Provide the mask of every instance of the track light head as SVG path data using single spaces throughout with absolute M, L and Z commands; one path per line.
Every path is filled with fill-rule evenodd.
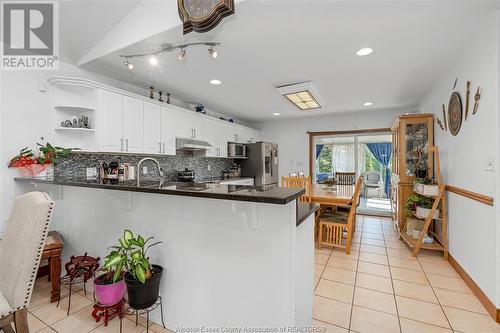
M 215 59 L 216 57 L 217 59 L 218 54 L 216 50 L 214 50 L 213 46 L 209 46 L 211 47 L 208 50 L 208 51 L 211 57 Z
M 178 56 L 178 60 L 182 62 L 184 60 L 186 53 L 186 49 L 184 48 L 182 48 L 180 54 Z
M 158 65 L 158 59 L 156 55 L 152 55 L 149 59 L 149 61 L 150 65 L 154 66 Z
M 129 69 L 127 70 L 132 70 L 134 68 L 134 64 L 130 62 L 126 59 L 124 61 L 124 65 Z

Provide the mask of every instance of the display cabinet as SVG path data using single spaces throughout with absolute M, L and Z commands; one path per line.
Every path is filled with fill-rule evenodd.
M 395 195 L 391 195 L 392 205 L 395 209 L 394 213 L 394 217 L 401 229 L 406 221 L 405 206 L 408 196 L 413 193 L 413 182 L 418 175 L 421 179 L 427 177 L 434 178 L 432 154 L 429 153 L 429 148 L 433 146 L 433 125 L 434 119 L 433 114 L 425 113 L 403 114 L 397 118 L 392 128 L 393 142 L 393 177 L 397 179 L 397 183 L 392 189 Z

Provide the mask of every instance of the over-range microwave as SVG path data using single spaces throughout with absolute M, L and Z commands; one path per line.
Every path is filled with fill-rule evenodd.
M 245 144 L 239 143 L 229 142 L 228 145 L 228 157 L 231 158 L 246 158 L 246 148 Z

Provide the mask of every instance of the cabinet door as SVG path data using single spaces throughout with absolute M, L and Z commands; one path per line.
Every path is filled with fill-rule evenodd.
M 124 140 L 122 134 L 123 112 L 122 114 L 123 106 L 123 98 L 121 94 L 119 94 L 105 90 L 99 90 L 99 120 L 98 127 L 99 147 L 99 151 L 108 152 L 121 152 L 124 148 Z
M 228 149 L 227 151 L 228 145 L 228 138 L 230 130 L 229 124 L 221 123 L 217 123 L 218 143 L 219 148 L 219 152 L 218 156 L 221 157 L 227 157 Z
M 194 136 L 193 125 L 193 117 L 190 115 L 186 113 L 182 112 L 176 112 L 175 117 L 176 131 L 176 135 L 177 137 L 188 138 L 193 138 Z
M 144 146 L 143 153 L 152 153 L 161 154 L 163 149 L 161 137 L 161 123 L 160 106 L 156 104 L 148 102 L 144 102 L 144 120 L 143 124 L 144 142 Z
M 255 129 L 250 129 L 250 142 L 253 143 L 260 141 L 260 131 Z
M 230 125 L 231 127 L 231 131 L 230 140 L 228 141 L 233 142 L 242 143 L 243 141 L 244 135 L 241 127 L 234 125 Z
M 204 124 L 198 124 L 197 128 L 198 130 L 198 135 L 202 135 L 203 138 L 199 139 L 204 140 L 211 144 L 213 146 L 206 150 L 206 156 L 213 157 L 217 157 L 219 153 L 219 146 L 220 140 L 217 132 L 218 128 L 217 124 L 215 121 L 207 119 L 202 119 L 204 122 Z M 204 127 L 200 127 L 200 125 L 203 126 Z M 201 128 L 201 133 L 199 132 Z
M 161 134 L 162 150 L 162 154 L 172 155 L 176 155 L 176 127 L 175 120 L 176 120 L 174 111 L 165 107 L 161 107 Z
M 123 96 L 123 137 L 125 141 L 125 147 L 124 151 L 126 152 L 143 153 L 143 102 L 138 99 L 126 96 Z

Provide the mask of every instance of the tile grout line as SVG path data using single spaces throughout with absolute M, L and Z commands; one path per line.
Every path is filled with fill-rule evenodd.
M 358 274 L 359 260 L 359 249 L 358 251 L 358 255 L 356 263 L 356 268 L 354 280 L 353 292 L 351 300 L 351 307 L 350 311 L 348 327 L 348 331 L 351 331 L 352 320 L 354 305 L 354 299 L 356 291 L 356 283 Z M 362 237 L 362 228 L 364 225 L 364 218 L 363 216 L 362 223 L 361 230 L 360 237 L 360 241 Z M 355 223 L 356 225 L 357 220 L 357 216 L 356 214 L 354 218 Z M 355 230 L 359 229 L 354 226 Z M 355 231 L 354 231 L 352 236 L 354 236 Z M 359 244 L 359 248 L 360 250 L 360 246 Z
M 402 332 L 402 328 L 401 323 L 398 306 L 396 298 L 396 293 L 392 276 L 392 272 L 390 267 L 389 257 L 387 249 L 387 247 L 385 247 L 386 254 L 387 256 L 389 273 L 390 277 L 391 284 L 393 292 L 393 297 L 396 310 L 397 319 L 398 321 L 399 331 Z M 385 245 L 385 235 L 383 232 L 384 243 Z M 382 226 L 382 219 L 380 222 Z

